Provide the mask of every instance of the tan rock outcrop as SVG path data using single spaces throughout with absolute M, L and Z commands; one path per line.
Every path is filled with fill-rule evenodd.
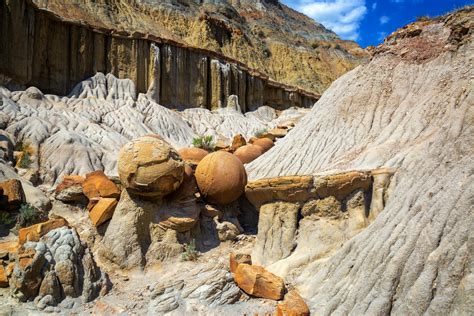
M 277 305 L 276 316 L 310 316 L 310 311 L 308 306 L 305 302 L 304 299 L 300 296 L 296 290 L 290 290 L 285 296 L 283 301 Z
M 315 194 L 313 184 L 313 177 L 309 176 L 288 176 L 286 177 L 282 177 L 257 180 L 248 183 L 245 190 L 247 199 L 256 207 L 259 208 L 263 204 L 270 202 L 281 200 L 282 201 L 295 202 L 304 201 L 316 195 Z
M 121 148 L 118 161 L 118 170 L 123 186 L 135 194 L 145 196 L 162 197 L 176 190 L 180 185 L 183 179 L 184 169 L 184 163 L 176 150 L 164 141 L 158 138 L 150 136 L 144 136 L 128 143 Z
M 94 171 L 94 172 L 87 174 L 82 184 L 83 192 L 86 197 L 90 200 L 94 198 L 101 198 L 99 197 L 108 198 L 118 198 L 120 195 L 120 191 L 115 183 L 110 180 L 104 173 L 103 171 Z
M 252 265 L 241 263 L 237 267 L 233 276 L 236 283 L 240 288 L 248 294 L 253 296 L 258 297 L 276 300 L 281 300 L 283 297 L 285 289 L 285 284 L 281 278 L 267 271 L 261 266 Z
M 247 145 L 245 145 L 237 149 L 234 153 L 235 156 L 244 164 L 249 163 L 257 158 L 263 154 L 263 152 L 262 147 L 251 144 Z
M 240 160 L 232 154 L 223 151 L 219 151 L 208 155 L 200 162 L 196 169 L 196 173 L 195 174 L 198 186 L 203 196 L 211 202 L 219 204 L 228 204 L 238 199 L 244 192 L 247 179 L 245 170 Z

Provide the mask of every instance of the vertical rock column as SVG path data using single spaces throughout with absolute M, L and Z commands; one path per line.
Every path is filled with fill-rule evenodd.
M 151 83 L 148 89 L 147 95 L 154 101 L 157 103 L 160 103 L 161 81 L 161 59 L 160 49 L 158 45 L 152 44 L 150 48 L 150 58 L 152 61 L 152 71 L 150 72 L 150 76 L 149 80 Z

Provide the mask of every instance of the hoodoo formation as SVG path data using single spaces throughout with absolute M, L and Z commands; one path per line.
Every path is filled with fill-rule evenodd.
M 0 2 L 0 311 L 10 314 L 45 313 L 67 314 L 232 315 L 471 315 L 473 311 L 474 152 L 473 41 L 474 8 L 469 6 L 436 18 L 422 18 L 392 33 L 378 46 L 364 50 L 354 42 L 341 40 L 334 32 L 276 0 L 153 0 L 135 1 L 113 0 L 9 0 Z

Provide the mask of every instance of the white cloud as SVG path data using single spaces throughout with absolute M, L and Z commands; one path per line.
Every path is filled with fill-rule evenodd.
M 367 11 L 365 0 L 299 0 L 298 8 L 299 10 L 335 32 L 344 39 L 357 40 L 359 37 L 359 26 Z
M 372 5 L 372 10 L 375 10 L 377 7 L 377 2 L 374 2 Z
M 389 17 L 384 15 L 385 16 L 381 16 L 379 20 L 381 25 L 387 24 L 390 20 L 390 18 Z

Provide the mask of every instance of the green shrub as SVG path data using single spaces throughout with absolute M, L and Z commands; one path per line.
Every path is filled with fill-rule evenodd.
M 14 221 L 10 214 L 6 212 L 0 211 L 0 225 L 4 225 L 8 226 L 11 225 Z
M 193 143 L 192 141 L 194 147 L 201 148 L 210 151 L 212 151 L 214 147 L 213 136 L 211 135 L 207 135 L 209 136 L 200 136 L 193 139 Z
M 185 261 L 196 261 L 198 257 L 199 253 L 196 249 L 195 239 L 191 240 L 189 244 L 185 244 L 185 251 L 182 255 L 182 260 Z
M 25 169 L 30 167 L 32 162 L 31 155 L 32 157 L 32 152 L 33 152 L 31 147 L 32 146 L 27 143 L 18 142 L 17 146 L 17 150 L 21 151 L 22 153 L 20 157 L 20 159 L 17 163 L 17 167 Z
M 34 207 L 29 204 L 22 204 L 20 208 L 18 218 L 17 220 L 20 226 L 27 226 L 34 223 L 37 220 L 38 216 L 37 211 Z

